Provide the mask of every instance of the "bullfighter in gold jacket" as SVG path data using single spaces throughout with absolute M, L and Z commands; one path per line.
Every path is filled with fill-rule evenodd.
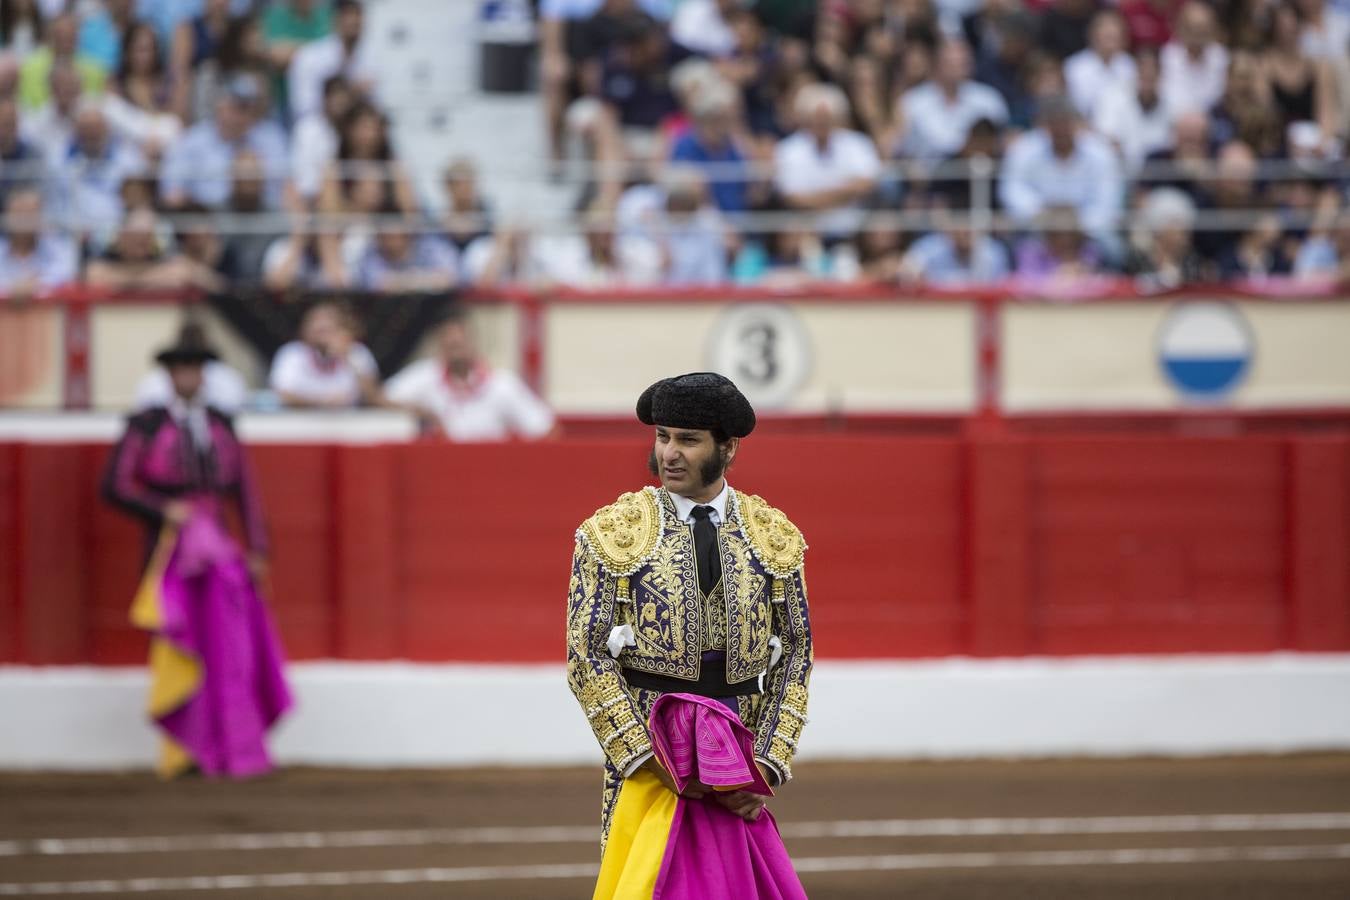
M 602 846 L 623 780 L 645 766 L 673 790 L 674 783 L 653 756 L 647 723 L 652 704 L 662 693 L 683 692 L 715 698 L 733 710 L 755 735 L 755 756 L 770 785 L 791 779 L 791 763 L 805 722 L 812 650 L 803 562 L 806 545 L 800 531 L 780 512 L 758 497 L 729 488 L 724 474 L 756 422 L 752 406 L 730 380 L 712 373 L 695 373 L 657 382 L 640 395 L 637 418 L 654 428 L 654 446 L 648 464 L 663 486 L 624 494 L 586 520 L 578 530 L 568 593 L 568 682 L 606 756 L 602 819 Z M 739 790 L 716 798 L 734 812 L 748 819 L 758 818 L 764 797 Z

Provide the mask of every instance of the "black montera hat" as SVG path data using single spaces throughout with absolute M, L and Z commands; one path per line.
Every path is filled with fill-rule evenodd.
M 188 322 L 183 325 L 174 344 L 159 351 L 155 357 L 156 362 L 163 365 L 190 363 L 201 363 L 218 359 L 217 353 L 207 341 L 202 327 L 197 322 Z
M 638 419 L 645 424 L 705 430 L 719 430 L 731 437 L 744 437 L 752 432 L 756 423 L 756 416 L 750 403 L 731 380 L 717 373 L 700 372 L 664 379 L 648 387 L 638 399 L 636 410 Z

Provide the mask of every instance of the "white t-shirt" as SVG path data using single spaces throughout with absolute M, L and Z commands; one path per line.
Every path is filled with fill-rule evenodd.
M 438 359 L 423 359 L 408 366 L 388 381 L 385 387 L 386 397 L 392 402 L 415 407 L 436 416 L 448 439 L 462 442 L 506 440 L 514 436 L 529 438 L 544 437 L 554 426 L 554 414 L 513 372 L 480 366 L 465 383 L 448 379 L 444 366 Z
M 375 359 L 367 347 L 361 343 L 354 344 L 346 360 L 326 360 L 313 348 L 301 341 L 295 341 L 285 345 L 276 353 L 268 381 L 273 390 L 300 397 L 311 402 L 341 402 L 353 407 L 360 405 L 362 378 L 378 378 L 378 367 Z
M 325 116 L 321 112 L 308 114 L 294 126 L 291 144 L 291 169 L 293 181 L 299 193 L 309 201 L 319 194 L 327 167 L 336 157 L 339 143 L 337 134 Z
M 1160 100 L 1151 110 L 1145 110 L 1140 103 L 1136 86 L 1116 85 L 1096 98 L 1091 117 L 1092 124 L 1098 133 L 1115 143 L 1127 168 L 1133 172 L 1143 165 L 1149 153 L 1168 148 L 1172 142 L 1172 117 L 1165 103 Z
M 955 100 L 951 102 L 935 82 L 928 81 L 905 92 L 899 100 L 907 132 L 901 146 L 908 154 L 919 158 L 934 159 L 953 155 L 965 145 L 971 126 L 981 119 L 987 119 L 998 125 L 1006 124 L 1009 118 L 1007 106 L 1001 95 L 993 87 L 973 81 L 965 81 L 958 87 Z
M 246 400 L 247 388 L 245 380 L 241 374 L 228 364 L 212 360 L 205 363 L 203 370 L 202 399 L 205 405 L 215 408 L 228 415 L 234 415 L 242 408 Z M 133 403 L 133 411 L 137 412 L 157 406 L 169 406 L 175 397 L 172 381 L 166 369 L 158 366 L 143 377 L 137 386 Z
M 693 52 L 715 58 L 730 57 L 736 49 L 736 35 L 723 18 L 715 0 L 682 0 L 677 7 L 670 26 L 670 34 L 675 41 Z
M 775 150 L 775 184 L 783 194 L 806 194 L 838 188 L 857 178 L 877 179 L 880 175 L 881 163 L 872 140 L 859 132 L 837 128 L 831 133 L 825 149 L 822 153 L 814 136 L 804 131 L 799 131 L 780 141 Z M 846 206 L 819 213 L 817 227 L 828 234 L 850 233 L 860 227 L 863 216 L 861 208 Z
M 1137 81 L 1137 68 L 1134 59 L 1126 52 L 1117 53 L 1109 62 L 1089 47 L 1070 56 L 1064 63 L 1064 74 L 1069 94 L 1079 113 L 1086 117 L 1091 117 L 1095 106 L 1109 90 L 1122 89 L 1133 90 Z
M 355 82 L 374 82 L 379 71 L 373 58 L 370 41 L 361 40 L 350 57 L 346 56 L 341 39 L 334 33 L 327 37 L 305 44 L 294 55 L 288 70 L 288 90 L 292 116 L 297 123 L 309 114 L 321 114 L 323 107 L 323 84 L 330 76 L 341 74 Z M 379 100 L 378 96 L 367 99 Z
M 1160 92 L 1173 117 L 1190 112 L 1208 112 L 1222 97 L 1225 89 L 1229 59 L 1228 50 L 1215 42 L 1207 46 L 1198 61 L 1192 59 L 1181 44 L 1173 42 L 1164 46 L 1160 54 Z

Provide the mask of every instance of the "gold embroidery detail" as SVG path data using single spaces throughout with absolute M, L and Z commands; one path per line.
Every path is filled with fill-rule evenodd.
M 704 600 L 704 611 L 702 651 L 726 651 L 728 637 L 726 599 L 723 579 Z
M 621 576 L 632 574 L 645 563 L 657 546 L 661 535 L 660 511 L 654 491 L 644 490 L 639 492 L 622 494 L 614 503 L 599 510 L 583 523 L 579 532 L 589 550 L 610 573 Z
M 737 493 L 740 515 L 753 553 L 767 571 L 778 578 L 787 578 L 800 569 L 803 563 L 806 544 L 802 534 L 784 513 L 768 505 L 760 496 Z
M 621 658 L 622 666 L 645 672 L 688 680 L 697 680 L 701 666 L 700 650 L 703 607 L 698 591 L 691 529 L 674 518 L 673 508 L 667 508 L 661 541 L 644 566 L 639 569 L 634 586 L 635 630 L 638 646 L 625 649 Z
M 792 683 L 785 686 L 782 702 L 771 734 L 767 735 L 767 748 L 764 755 L 781 771 L 785 780 L 791 779 L 790 764 L 797 750 L 803 728 L 807 721 L 806 709 L 808 694 L 807 687 L 801 683 Z
M 617 674 L 611 671 L 587 676 L 578 692 L 578 698 L 591 724 L 598 741 L 612 763 L 622 769 L 643 753 L 650 751 L 650 743 L 640 720 L 636 716 L 632 702 Z

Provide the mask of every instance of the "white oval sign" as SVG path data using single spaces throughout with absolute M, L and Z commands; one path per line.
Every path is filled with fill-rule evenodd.
M 754 406 L 763 410 L 786 407 L 805 383 L 810 373 L 812 358 L 810 336 L 796 313 L 789 307 L 780 304 L 758 303 L 733 305 L 719 318 L 712 328 L 708 349 L 708 368 L 733 380 Z

